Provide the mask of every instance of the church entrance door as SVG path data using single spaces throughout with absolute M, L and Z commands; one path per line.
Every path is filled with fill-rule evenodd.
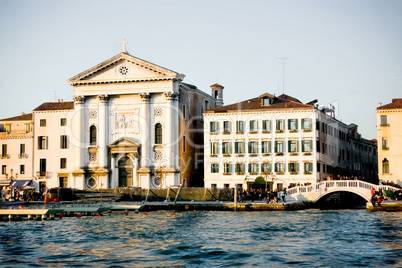
M 133 164 L 132 160 L 128 157 L 123 157 L 123 158 L 119 160 L 118 164 L 119 170 L 119 183 L 118 187 L 127 187 L 131 185 L 133 185 Z

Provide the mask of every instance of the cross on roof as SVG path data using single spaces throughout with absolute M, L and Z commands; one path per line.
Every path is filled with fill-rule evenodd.
M 123 41 L 120 43 L 124 45 L 123 46 L 122 52 L 125 52 L 123 53 L 127 52 L 126 49 L 126 44 L 128 43 L 124 38 Z

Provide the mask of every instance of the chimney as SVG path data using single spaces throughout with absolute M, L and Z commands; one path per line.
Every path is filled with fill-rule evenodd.
M 382 104 L 383 103 L 379 102 L 379 106 L 378 107 L 382 106 Z
M 19 113 L 22 115 L 26 115 L 26 113 L 24 112 Z

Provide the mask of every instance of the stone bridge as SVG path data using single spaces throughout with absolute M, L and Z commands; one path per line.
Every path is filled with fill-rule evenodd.
M 340 191 L 350 192 L 360 196 L 366 200 L 366 201 L 370 201 L 371 197 L 371 190 L 373 187 L 376 191 L 383 190 L 391 190 L 395 191 L 400 189 L 391 186 L 385 185 L 377 185 L 362 181 L 356 180 L 335 180 L 331 181 L 324 181 L 314 184 L 307 186 L 301 186 L 290 188 L 287 192 L 288 194 L 286 198 L 287 201 L 311 201 L 316 202 L 323 197 L 335 192 L 342 192 Z

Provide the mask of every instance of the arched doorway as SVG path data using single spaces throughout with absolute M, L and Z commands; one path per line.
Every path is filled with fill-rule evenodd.
M 119 177 L 118 181 L 119 183 L 118 187 L 127 187 L 131 185 L 133 185 L 133 164 L 132 160 L 128 157 L 124 157 L 120 159 L 118 163 L 119 173 Z

